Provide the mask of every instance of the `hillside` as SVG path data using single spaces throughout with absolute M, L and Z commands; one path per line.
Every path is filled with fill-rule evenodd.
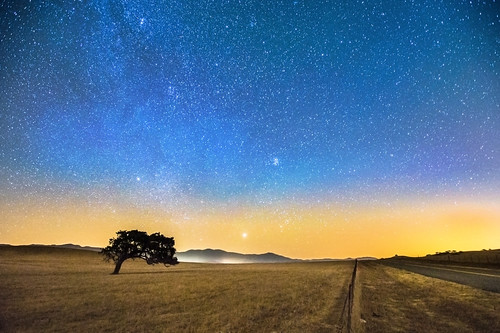
M 500 265 L 500 249 L 496 249 L 492 250 L 472 251 L 447 251 L 430 255 L 423 257 L 423 259 L 432 261 L 445 262 L 458 263 L 473 264 Z
M 223 250 L 215 249 L 207 249 L 203 250 L 189 250 L 185 252 L 178 252 L 176 255 L 180 262 L 189 262 L 212 263 L 280 263 L 298 261 L 293 259 L 272 253 L 258 254 L 243 254 L 231 252 L 227 252 Z
M 336 259 L 329 258 L 315 259 L 295 259 L 269 252 L 262 254 L 244 254 L 226 251 L 219 249 L 193 249 L 183 252 L 177 252 L 175 256 L 178 258 L 179 262 L 212 263 L 226 263 L 230 264 L 247 263 L 285 263 L 302 261 L 306 262 L 345 261 L 354 260 L 354 258 Z M 12 247 L 30 249 L 36 252 L 42 252 L 46 253 L 52 249 L 60 249 L 75 250 L 95 252 L 100 252 L 103 248 L 87 246 L 82 246 L 69 243 L 58 245 L 46 245 L 36 244 L 15 246 L 7 244 L 0 244 L 0 247 Z M 358 260 L 377 260 L 377 258 L 371 257 L 359 257 Z

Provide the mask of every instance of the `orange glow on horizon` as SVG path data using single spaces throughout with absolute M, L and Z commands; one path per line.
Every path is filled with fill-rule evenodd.
M 138 229 L 150 232 L 160 232 L 175 237 L 178 251 L 193 249 L 215 248 L 244 253 L 258 253 L 271 252 L 295 258 L 339 258 L 365 256 L 388 257 L 396 254 L 415 256 L 451 249 L 460 250 L 479 250 L 485 248 L 498 248 L 500 236 L 500 207 L 491 202 L 463 202 L 459 204 L 436 202 L 415 208 L 410 203 L 383 207 L 374 207 L 361 204 L 348 210 L 326 204 L 309 206 L 294 204 L 277 204 L 265 208 L 257 207 L 234 207 L 230 212 L 214 209 L 196 211 L 187 209 L 182 212 L 166 212 L 159 209 L 115 206 L 118 209 L 110 209 L 108 205 L 97 206 L 69 199 L 63 203 L 17 203 L 24 208 L 17 211 L 3 205 L 0 209 L 7 213 L 3 218 L 3 227 L 0 233 L 0 243 L 21 244 L 52 244 L 73 243 L 82 245 L 105 246 L 116 231 L 123 229 Z

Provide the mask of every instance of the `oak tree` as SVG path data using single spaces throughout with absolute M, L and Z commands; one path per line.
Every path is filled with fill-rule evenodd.
M 159 233 L 154 233 L 150 235 L 143 231 L 133 230 L 128 231 L 117 231 L 117 238 L 110 238 L 108 246 L 104 248 L 101 252 L 104 256 L 106 261 L 112 261 L 116 264 L 113 274 L 118 274 L 124 261 L 128 259 L 144 259 L 149 265 L 160 264 L 167 266 L 179 264 L 175 255 L 176 249 L 174 248 L 175 242 L 173 237 L 166 237 Z

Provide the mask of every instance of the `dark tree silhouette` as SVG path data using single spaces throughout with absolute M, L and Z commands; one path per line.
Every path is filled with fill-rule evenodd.
M 111 238 L 108 246 L 104 248 L 101 252 L 104 256 L 106 261 L 112 261 L 116 264 L 113 274 L 118 274 L 124 261 L 128 259 L 135 259 L 137 258 L 145 260 L 149 265 L 160 264 L 167 266 L 178 264 L 178 259 L 174 257 L 176 250 L 174 247 L 175 243 L 173 237 L 166 237 L 159 233 L 154 233 L 149 236 L 146 232 L 135 230 L 129 231 L 117 231 L 117 238 Z

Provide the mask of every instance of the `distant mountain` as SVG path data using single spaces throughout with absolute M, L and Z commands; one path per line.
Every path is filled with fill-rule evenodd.
M 349 258 L 339 259 L 330 258 L 314 259 L 307 259 L 302 261 L 313 262 L 319 262 L 338 261 L 351 261 L 356 259 L 360 261 L 374 260 L 378 260 L 378 258 L 372 257 L 359 257 L 355 258 L 347 257 Z
M 189 250 L 185 252 L 177 252 L 176 256 L 180 262 L 218 263 L 279 263 L 294 262 L 299 260 L 293 259 L 272 253 L 258 254 L 243 254 L 231 252 L 227 252 L 223 250 L 215 249 L 207 249 L 203 250 Z
M 69 243 L 68 244 L 64 244 L 58 245 L 54 244 L 50 245 L 34 244 L 28 245 L 31 246 L 43 246 L 59 248 L 75 249 L 80 250 L 85 250 L 90 251 L 99 252 L 103 249 L 102 248 L 87 246 L 82 246 Z
M 358 259 L 356 260 L 362 261 L 377 260 L 379 259 L 375 257 L 359 257 L 355 259 Z
M 241 263 L 279 263 L 302 262 L 314 262 L 337 261 L 345 261 L 354 260 L 353 258 L 337 259 L 328 258 L 318 259 L 294 259 L 269 252 L 262 254 L 244 254 L 226 251 L 218 249 L 194 249 L 183 252 L 176 252 L 176 256 L 180 262 L 213 263 L 228 263 L 232 264 Z M 68 243 L 57 245 L 56 244 L 48 245 L 36 244 L 26 245 L 34 247 L 38 246 L 43 247 L 62 248 L 100 252 L 103 248 L 96 247 L 75 245 L 75 244 Z M 357 260 L 377 260 L 377 258 L 371 257 L 358 257 Z M 12 245 L 6 244 L 0 244 L 0 247 L 6 247 Z
M 56 245 L 51 245 L 51 246 L 63 248 L 78 249 L 83 250 L 87 250 L 96 252 L 100 252 L 102 249 L 103 248 L 87 246 L 82 246 L 69 243 L 68 244 Z

